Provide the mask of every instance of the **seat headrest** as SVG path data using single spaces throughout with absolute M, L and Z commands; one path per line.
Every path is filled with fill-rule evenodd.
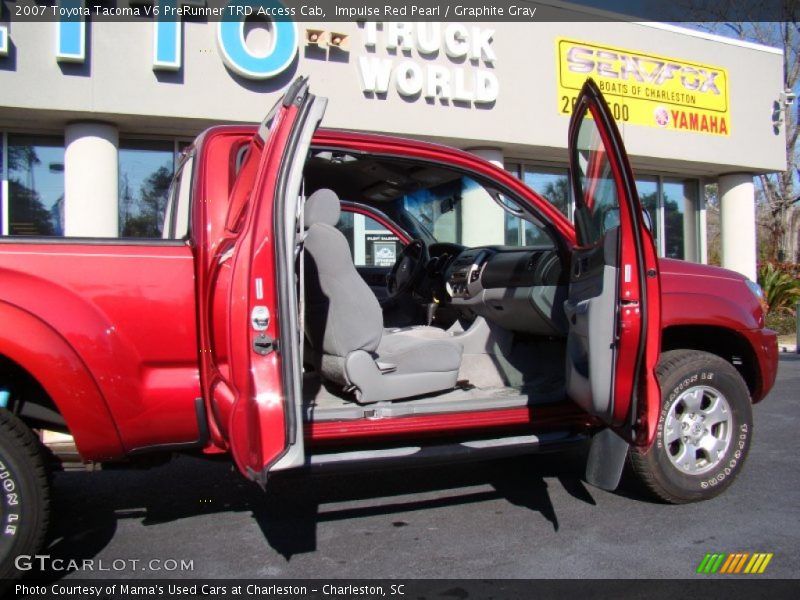
M 304 227 L 307 229 L 313 225 L 319 223 L 335 226 L 338 222 L 340 217 L 340 202 L 338 197 L 335 192 L 326 188 L 322 188 L 312 193 L 306 200 L 304 212 Z

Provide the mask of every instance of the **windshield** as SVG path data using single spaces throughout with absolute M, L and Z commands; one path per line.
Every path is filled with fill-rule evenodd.
M 473 247 L 498 245 L 554 247 L 553 242 L 543 226 L 525 213 L 516 202 L 475 178 L 454 169 L 427 162 L 352 154 L 327 150 L 315 151 L 305 165 L 306 190 L 325 188 L 333 189 L 341 200 L 367 205 L 386 215 L 414 238 L 420 238 L 429 243 L 441 242 Z
M 521 217 L 522 212 L 516 205 L 495 191 L 491 191 L 469 176 L 459 176 L 445 183 L 405 194 L 395 202 L 394 209 L 415 225 L 421 237 L 439 242 L 447 242 L 472 247 L 495 245 L 528 246 L 553 245 L 544 230 L 532 222 Z

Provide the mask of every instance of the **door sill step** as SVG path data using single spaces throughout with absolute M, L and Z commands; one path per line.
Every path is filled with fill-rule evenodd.
M 492 439 L 478 439 L 446 444 L 420 445 L 408 445 L 370 450 L 358 450 L 312 454 L 307 455 L 305 467 L 314 470 L 367 467 L 372 469 L 377 465 L 392 463 L 403 464 L 421 462 L 448 462 L 456 460 L 482 460 L 507 456 L 557 450 L 586 441 L 586 436 L 569 432 L 548 432 L 536 435 L 532 434 Z

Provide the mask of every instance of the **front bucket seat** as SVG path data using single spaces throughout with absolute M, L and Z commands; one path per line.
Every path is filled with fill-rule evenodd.
M 305 274 L 306 308 L 305 332 L 322 376 L 354 391 L 357 403 L 368 403 L 406 398 L 448 389 L 455 386 L 462 356 L 462 345 L 447 339 L 425 339 L 402 332 L 391 333 L 384 331 L 382 310 L 374 294 L 355 268 L 346 237 L 335 227 L 341 214 L 338 196 L 331 189 L 319 189 L 310 196 L 305 205 Z

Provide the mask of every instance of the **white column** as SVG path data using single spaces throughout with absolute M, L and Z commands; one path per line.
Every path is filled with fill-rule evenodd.
M 505 240 L 505 212 L 489 198 L 475 198 L 471 202 L 468 191 L 461 200 L 461 218 L 462 244 L 468 246 L 477 246 L 491 244 L 503 244 Z M 504 158 L 502 150 L 497 148 L 475 148 L 468 151 L 504 169 Z M 483 189 L 473 191 L 480 194 L 487 195 Z
M 357 266 L 361 266 L 366 265 L 366 234 L 365 219 L 364 215 L 357 213 L 353 213 L 353 242 L 354 264 Z
M 65 173 L 64 232 L 67 237 L 118 237 L 118 154 L 119 138 L 116 126 L 94 122 L 79 122 L 67 125 L 65 132 Z
M 756 281 L 756 229 L 755 194 L 752 174 L 737 173 L 720 176 L 718 180 L 721 220 L 721 242 L 722 266 L 743 274 L 752 280 Z
M 0 136 L 1 145 L 0 149 L 2 161 L 2 173 L 0 173 L 0 186 L 3 186 L 0 190 L 2 205 L 0 209 L 2 213 L 0 217 L 2 221 L 2 228 L 1 235 L 9 235 L 9 206 L 8 165 L 8 151 L 7 134 L 3 132 Z
M 705 197 L 705 190 L 706 182 L 703 180 L 700 181 L 698 202 L 699 206 L 699 237 L 700 251 L 699 262 L 703 264 L 708 264 L 708 249 L 707 226 L 707 209 Z

